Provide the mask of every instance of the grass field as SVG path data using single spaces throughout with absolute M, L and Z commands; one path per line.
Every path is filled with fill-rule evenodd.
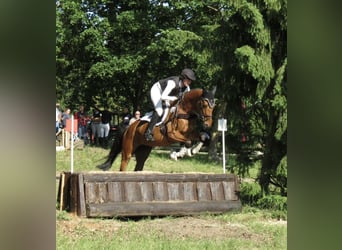
M 222 173 L 222 165 L 219 163 L 214 163 L 207 160 L 207 154 L 201 153 L 191 158 L 187 157 L 175 162 L 169 158 L 169 151 L 161 150 L 153 150 L 145 163 L 144 170 L 147 171 L 158 171 L 167 173 L 178 172 L 201 172 Z M 94 147 L 86 147 L 81 150 L 74 150 L 74 171 L 93 171 L 98 170 L 95 166 L 103 162 L 109 151 L 105 149 Z M 70 171 L 70 150 L 64 151 L 56 152 L 56 172 L 66 171 Z M 121 157 L 120 154 L 114 162 L 110 171 L 119 171 Z M 133 171 L 135 164 L 135 158 L 133 157 L 129 163 L 127 171 Z
M 81 218 L 56 209 L 56 249 L 190 249 L 287 249 L 287 221 L 276 219 L 273 211 L 262 210 L 244 205 L 241 212 L 232 212 L 216 215 L 205 214 L 197 216 L 124 218 L 99 219 Z M 176 162 L 169 159 L 167 151 L 154 150 L 146 162 L 144 170 L 166 172 L 199 172 L 222 173 L 222 164 L 208 161 L 206 154 L 200 154 L 190 158 L 182 159 Z M 104 157 L 108 154 L 108 150 L 94 147 L 87 147 L 81 150 L 74 150 L 74 171 L 94 171 L 96 165 L 102 162 Z M 56 152 L 56 175 L 63 171 L 70 171 L 70 151 Z M 119 171 L 120 156 L 114 163 L 111 171 Z M 133 171 L 135 162 L 134 157 L 129 164 L 128 171 Z M 258 170 L 250 170 L 252 179 Z M 55 187 L 57 192 L 58 180 Z

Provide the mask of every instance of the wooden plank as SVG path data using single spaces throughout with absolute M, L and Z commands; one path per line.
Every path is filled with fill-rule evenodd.
M 211 200 L 211 196 L 209 183 L 207 182 L 197 182 L 197 187 L 198 201 L 204 201 Z
M 84 173 L 84 182 L 151 182 L 155 181 L 166 182 L 194 182 L 198 181 L 202 182 L 213 181 L 230 181 L 234 182 L 236 177 L 232 174 L 221 174 L 199 173 L 167 173 L 133 172 L 114 172 L 110 173 L 106 172 L 97 172 L 95 173 Z
M 112 203 L 94 204 L 87 204 L 87 217 L 102 217 L 125 216 L 150 216 L 173 215 L 191 215 L 205 213 L 221 213 L 233 210 L 241 210 L 241 201 L 203 201 L 201 202 L 133 202 Z
M 90 203 L 95 203 L 97 199 L 96 194 L 96 183 L 84 183 L 85 185 L 85 199 L 87 204 Z
M 60 209 L 69 211 L 70 207 L 70 181 L 71 173 L 69 172 L 62 172 L 61 175 L 59 188 L 60 204 Z M 64 183 L 61 182 L 61 178 L 64 178 Z
M 184 194 L 183 183 L 179 183 L 176 182 L 172 183 L 167 183 L 168 195 L 168 200 L 184 200 Z
M 59 202 L 59 209 L 61 212 L 64 208 L 64 200 L 65 194 L 64 196 L 65 179 L 65 174 L 63 173 L 61 173 L 59 183 L 59 189 L 58 191 L 57 202 Z
M 121 182 L 110 182 L 107 184 L 108 192 L 108 201 L 111 202 L 120 202 L 124 201 L 124 192 L 123 183 Z
M 237 200 L 239 199 L 236 193 L 236 183 L 234 182 L 223 182 L 222 185 L 223 183 L 224 190 L 224 194 L 225 200 Z
M 70 207 L 69 211 L 72 213 L 77 214 L 78 204 L 78 197 L 79 193 L 78 186 L 78 175 L 74 174 L 72 175 L 71 175 L 69 179 L 70 179 L 69 193 L 70 201 L 69 200 Z
M 184 184 L 183 182 L 184 196 L 184 200 L 187 201 L 193 201 L 198 200 L 197 196 L 196 185 L 194 182 L 185 182 Z
M 140 192 L 142 197 L 142 201 L 152 201 L 153 199 L 153 187 L 152 182 L 139 182 Z
M 124 201 L 131 202 L 133 202 L 142 201 L 142 197 L 141 193 L 140 188 L 137 182 L 125 182 L 124 185 L 125 194 Z
M 166 182 L 153 182 L 153 186 L 152 184 L 153 190 L 153 200 L 158 201 L 167 201 L 168 199 L 168 192 L 166 184 Z
M 84 175 L 80 174 L 78 176 L 78 198 L 77 215 L 80 216 L 86 216 L 86 211 L 85 198 L 84 187 L 83 176 Z
M 103 203 L 108 201 L 108 194 L 107 187 L 107 183 L 104 183 L 100 182 L 102 183 L 97 183 L 97 203 Z
M 210 188 L 212 200 L 216 201 L 225 200 L 223 186 L 222 182 L 209 182 Z

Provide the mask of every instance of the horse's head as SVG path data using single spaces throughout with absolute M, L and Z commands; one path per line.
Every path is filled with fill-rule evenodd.
M 183 111 L 188 114 L 194 114 L 201 123 L 201 129 L 207 129 L 211 127 L 213 123 L 212 117 L 213 111 L 215 105 L 214 100 L 214 96 L 216 91 L 216 87 L 211 91 L 207 91 L 203 89 L 193 89 L 190 91 L 185 93 L 181 101 L 181 106 Z
M 204 90 L 201 97 L 198 101 L 197 108 L 198 106 L 198 118 L 200 119 L 201 123 L 203 129 L 207 129 L 212 127 L 213 121 L 212 116 L 213 118 L 213 111 L 215 104 L 214 100 L 214 96 L 216 91 L 216 86 L 212 91 L 208 91 Z

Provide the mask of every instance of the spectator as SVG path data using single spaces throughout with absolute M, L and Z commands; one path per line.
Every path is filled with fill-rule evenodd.
M 135 116 L 130 119 L 129 121 L 129 125 L 130 125 L 137 120 L 141 119 L 140 118 L 140 112 L 138 109 L 135 113 Z
M 57 135 L 60 129 L 62 118 L 62 114 L 59 108 L 60 108 L 60 104 L 58 103 L 56 103 L 56 133 Z
M 79 111 L 75 113 L 75 119 L 79 120 L 78 121 L 78 136 L 80 139 L 84 139 L 86 138 L 87 128 L 87 123 L 89 120 L 89 118 L 84 110 L 84 106 L 80 104 Z
M 125 129 L 129 124 L 129 122 L 132 117 L 132 115 L 130 113 L 128 108 L 126 107 L 124 107 L 122 117 L 122 124 Z
M 66 120 L 70 119 L 70 115 L 71 111 L 69 108 L 66 108 L 62 115 L 62 125 L 64 129 L 66 126 Z
M 92 133 L 91 138 L 91 143 L 94 145 L 98 145 L 99 143 L 98 137 L 99 137 L 100 132 L 101 114 L 95 107 L 93 110 L 93 111 L 91 119 L 91 129 Z
M 100 131 L 98 135 L 100 147 L 101 146 L 105 148 L 108 146 L 108 139 L 110 128 L 110 121 L 111 123 L 113 113 L 106 109 L 105 110 L 101 110 L 95 107 L 100 114 L 101 118 L 100 127 Z

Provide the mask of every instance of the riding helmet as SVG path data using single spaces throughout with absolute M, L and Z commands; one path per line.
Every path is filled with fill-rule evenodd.
M 197 80 L 196 79 L 194 72 L 190 69 L 186 68 L 187 69 L 183 69 L 181 73 L 181 77 L 182 76 L 185 78 L 189 79 L 193 81 Z

